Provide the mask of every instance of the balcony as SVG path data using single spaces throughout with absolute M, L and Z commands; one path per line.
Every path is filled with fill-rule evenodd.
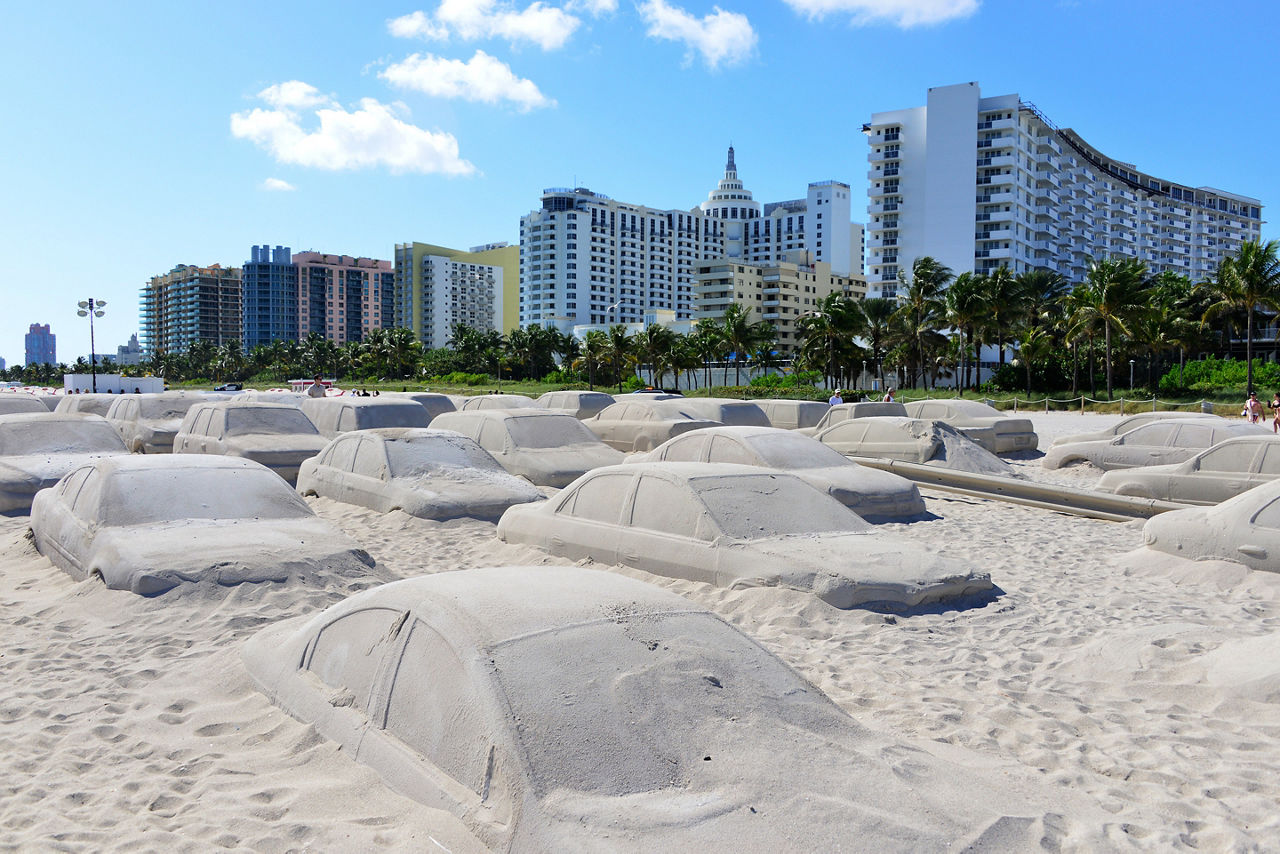
M 1042 150 L 1049 150 L 1061 156 L 1062 150 L 1061 146 L 1055 137 L 1047 135 L 1043 136 L 1037 137 L 1035 141 L 1038 148 Z
M 1016 160 L 1012 155 L 1006 154 L 996 154 L 998 155 L 986 156 L 977 158 L 976 163 L 977 167 L 982 168 L 1013 168 L 1016 164 Z
M 979 249 L 975 251 L 975 258 L 981 259 L 988 258 L 994 259 L 1001 258 L 1011 258 L 1013 253 L 1013 248 L 999 247 L 988 249 Z
M 1016 120 L 1011 118 L 1006 119 L 996 119 L 981 121 L 977 122 L 977 130 L 981 131 L 986 130 L 1012 130 L 1016 129 Z
M 870 152 L 867 158 L 869 163 L 878 163 L 900 159 L 901 153 L 899 148 L 894 148 L 890 149 L 886 148 L 878 152 L 874 151 Z
M 1055 188 L 1060 189 L 1062 186 L 1060 178 L 1056 171 L 1048 170 L 1038 170 L 1035 174 L 1037 182 L 1047 183 Z
M 868 180 L 878 180 L 886 178 L 895 177 L 900 174 L 900 167 L 895 163 L 867 171 L 867 176 Z
M 1057 206 L 1047 205 L 1038 205 L 1032 210 L 1036 215 L 1047 217 L 1055 222 L 1060 222 L 1061 218 L 1060 210 Z
M 868 206 L 868 212 L 872 214 L 891 212 L 899 210 L 899 202 L 887 202 L 885 203 L 873 204 Z

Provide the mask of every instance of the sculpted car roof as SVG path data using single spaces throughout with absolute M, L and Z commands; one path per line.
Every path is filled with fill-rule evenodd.
M 438 573 L 390 583 L 361 595 L 364 605 L 433 612 L 439 603 L 447 605 L 454 617 L 466 623 L 480 644 L 488 645 L 574 625 L 668 613 L 705 612 L 704 608 L 661 588 L 610 572 L 565 566 L 511 566 Z
M 7 424 L 28 422 L 51 423 L 64 423 L 68 422 L 85 423 L 94 419 L 105 421 L 102 415 L 59 413 L 46 411 L 46 412 L 35 412 L 13 413 L 0 415 L 0 425 Z
M 176 454 L 142 455 L 130 454 L 103 458 L 95 462 L 96 468 L 104 474 L 129 471 L 235 469 L 261 469 L 260 465 L 247 459 L 218 455 L 190 454 Z
M 629 474 L 646 473 L 665 473 L 686 481 L 697 481 L 744 476 L 761 477 L 782 477 L 798 480 L 795 476 L 786 472 L 754 466 L 730 463 L 679 462 L 661 461 L 624 464 L 593 469 L 589 474 L 593 475 L 599 472 L 616 471 Z M 774 428 L 754 428 L 769 430 Z

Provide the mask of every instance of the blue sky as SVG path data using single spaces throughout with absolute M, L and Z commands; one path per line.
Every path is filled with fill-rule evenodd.
M 1273 155 L 1278 130 L 1274 36 L 1280 29 L 1280 4 L 1075 0 L 622 0 L 446 0 L 442 2 L 128 2 L 13 5 L 0 32 L 0 78 L 5 81 L 6 128 L 0 135 L 1 358 L 20 364 L 28 324 L 51 322 L 63 361 L 89 352 L 87 322 L 75 316 L 75 301 L 91 296 L 109 301 L 97 328 L 98 351 L 111 352 L 139 328 L 137 295 L 143 281 L 180 263 L 239 265 L 256 242 L 390 259 L 395 243 L 415 240 L 462 247 L 498 240 L 518 242 L 518 222 L 547 186 L 584 186 L 622 200 L 664 207 L 692 208 L 717 183 L 730 140 L 745 184 L 762 201 L 801 197 L 808 181 L 834 178 L 864 189 L 867 147 L 859 127 L 874 112 L 923 104 L 927 87 L 977 80 L 987 96 L 1016 92 L 1100 149 L 1161 177 L 1238 192 L 1280 205 Z

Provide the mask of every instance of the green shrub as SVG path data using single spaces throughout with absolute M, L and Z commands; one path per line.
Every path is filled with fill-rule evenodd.
M 1187 362 L 1181 370 L 1176 365 L 1161 377 L 1158 384 L 1160 393 L 1171 396 L 1190 392 L 1207 395 L 1235 392 L 1244 395 L 1247 381 L 1247 366 L 1245 360 L 1206 358 Z M 1280 389 L 1280 364 L 1257 358 L 1253 359 L 1254 388 L 1271 389 Z

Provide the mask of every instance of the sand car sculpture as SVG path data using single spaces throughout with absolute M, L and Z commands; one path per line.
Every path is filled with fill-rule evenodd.
M 778 428 L 725 426 L 703 429 L 675 437 L 651 452 L 630 458 L 627 462 L 698 462 L 742 464 L 786 471 L 819 490 L 828 494 L 868 521 L 892 521 L 917 516 L 925 512 L 925 504 L 916 485 L 901 476 L 859 465 L 836 451 L 811 438 Z
M 941 420 L 956 428 L 961 432 L 994 453 L 1006 453 L 1018 451 L 1033 451 L 1037 449 L 1039 440 L 1031 421 L 1025 418 L 1011 417 L 990 406 L 977 401 L 958 399 L 945 400 L 926 400 L 905 404 L 906 414 L 914 418 Z
M 1261 425 L 1217 419 L 1192 418 L 1159 420 L 1148 423 L 1110 439 L 1080 442 L 1051 446 L 1042 460 L 1044 468 L 1053 469 L 1079 462 L 1088 462 L 1104 470 L 1121 469 L 1183 462 L 1200 451 L 1231 438 L 1270 435 Z
M 1235 561 L 1255 570 L 1280 572 L 1280 480 L 1272 480 L 1211 507 L 1197 507 L 1163 513 L 1148 520 L 1143 529 L 1144 544 L 1150 549 L 1194 560 L 1222 560 Z
M 1065 796 L 1013 768 L 981 775 L 966 764 L 991 765 L 962 750 L 915 746 L 860 725 L 771 653 L 714 614 L 666 590 L 615 574 L 575 566 L 477 568 L 406 579 L 361 592 L 317 614 L 292 618 L 263 629 L 242 647 L 242 656 L 252 680 L 271 700 L 380 775 L 388 785 L 420 803 L 457 814 L 490 851 L 838 851 L 854 841 L 867 850 L 942 850 L 963 842 L 980 848 L 995 835 L 1006 848 L 1034 848 L 1049 814 Z
M 452 399 L 445 394 L 429 392 L 397 392 L 384 395 L 388 397 L 412 400 L 425 408 L 431 418 L 444 413 L 456 411 L 457 407 Z
M 295 483 L 299 467 L 303 461 L 320 452 L 327 443 L 313 423 L 299 408 L 285 404 L 263 404 L 248 402 L 225 401 L 216 403 L 200 403 L 189 410 L 174 440 L 173 453 L 178 454 L 207 454 L 240 457 L 252 460 L 267 467 L 291 484 Z
M 441 429 L 453 430 L 474 440 L 510 473 L 525 478 L 535 485 L 562 488 L 585 472 L 595 468 L 620 463 L 623 455 L 604 444 L 571 415 L 546 411 L 539 407 L 514 410 L 479 410 L 446 414 L 436 419 L 435 425 Z
M 315 515 L 300 497 L 265 466 L 243 459 L 181 455 L 125 456 L 99 460 L 75 469 L 52 488 L 40 493 L 33 504 L 31 526 L 37 549 L 78 581 L 96 575 L 109 587 L 155 596 L 183 584 L 210 582 L 222 585 L 312 578 L 324 575 L 351 577 L 371 576 L 372 559 L 351 540 Z
M 307 394 L 284 390 L 247 390 L 233 395 L 229 398 L 229 402 L 245 403 L 266 403 L 290 405 L 300 409 L 303 402 L 309 398 Z
M 343 397 L 307 398 L 301 405 L 301 409 L 314 423 L 322 436 L 331 438 L 348 431 L 379 428 L 427 427 L 434 418 L 420 403 L 400 397 L 382 396 L 371 398 L 341 396 Z
M 4 415 L 24 413 L 49 413 L 49 409 L 43 402 L 32 395 L 21 393 L 7 393 L 0 396 L 0 415 Z
M 595 391 L 568 390 L 544 393 L 535 401 L 539 406 L 552 411 L 567 413 L 581 420 L 592 417 L 607 407 L 616 402 L 613 396 L 606 393 Z
M 173 441 L 187 412 L 193 406 L 202 402 L 212 402 L 203 395 L 180 392 L 163 393 L 122 396 L 113 402 L 106 415 L 107 419 L 121 436 L 127 447 L 134 453 L 172 453 Z
M 47 411 L 36 413 L 22 413 L 0 416 L 0 514 L 27 514 L 34 497 L 40 490 L 52 486 L 71 470 L 94 459 L 115 455 L 126 455 L 130 452 L 111 425 L 101 416 L 51 413 Z
M 712 426 L 722 426 L 719 422 L 697 416 L 685 408 L 683 399 L 653 400 L 625 399 L 604 409 L 597 415 L 582 422 L 607 445 L 622 452 L 649 451 L 671 438 L 689 431 Z
M 764 412 L 771 426 L 789 430 L 815 428 L 831 407 L 824 403 L 813 401 L 778 399 L 759 399 L 751 401 Z
M 851 419 L 878 417 L 908 417 L 903 404 L 892 402 L 869 402 L 855 402 L 824 406 L 825 411 L 817 423 L 811 427 L 798 428 L 802 434 L 813 436 L 834 425 Z
M 1273 435 L 1257 435 L 1226 440 L 1196 454 L 1182 463 L 1147 466 L 1105 472 L 1095 488 L 1102 491 L 1123 495 L 1202 505 L 1219 503 L 1255 487 L 1280 477 L 1280 437 Z
M 489 394 L 470 396 L 465 399 L 462 405 L 458 407 L 459 411 L 473 411 L 530 408 L 538 407 L 537 401 L 527 396 L 512 394 Z
M 472 439 L 452 431 L 424 428 L 381 428 L 345 433 L 332 440 L 320 454 L 301 464 L 296 488 L 304 495 L 317 495 L 383 512 L 398 510 L 420 518 L 447 519 L 467 516 L 494 520 L 509 506 L 543 499 L 541 492 L 527 480 L 510 474 Z
M 503 514 L 496 533 L 504 541 L 532 545 L 559 556 L 633 567 L 656 574 L 734 588 L 766 586 L 786 587 L 813 594 L 837 608 L 872 606 L 907 607 L 991 590 L 991 578 L 960 561 L 939 556 L 909 542 L 872 533 L 872 526 L 834 499 L 790 474 L 747 466 L 713 463 L 644 463 L 603 468 L 588 473 L 551 500 L 535 505 L 514 506 Z
M 1168 411 L 1138 413 L 1122 418 L 1111 426 L 1105 429 L 1083 433 L 1060 436 L 1052 440 L 1051 446 L 1093 441 L 1107 441 L 1153 421 L 1173 419 L 1201 419 L 1216 420 L 1220 423 L 1230 423 L 1225 419 L 1212 414 Z
M 1012 476 L 1015 472 L 1009 464 L 964 435 L 956 428 L 942 421 L 883 416 L 852 419 L 839 422 L 823 430 L 814 437 L 819 442 L 845 456 L 886 459 L 933 465 L 964 471 Z
M 771 426 L 768 418 L 762 409 L 753 402 L 729 399 L 707 398 L 683 398 L 680 403 L 683 410 L 694 416 L 729 426 L 743 426 L 766 427 Z
M 61 414 L 97 415 L 105 417 L 112 404 L 121 397 L 117 395 L 104 393 L 86 393 L 84 394 L 68 394 L 60 399 L 54 411 Z

